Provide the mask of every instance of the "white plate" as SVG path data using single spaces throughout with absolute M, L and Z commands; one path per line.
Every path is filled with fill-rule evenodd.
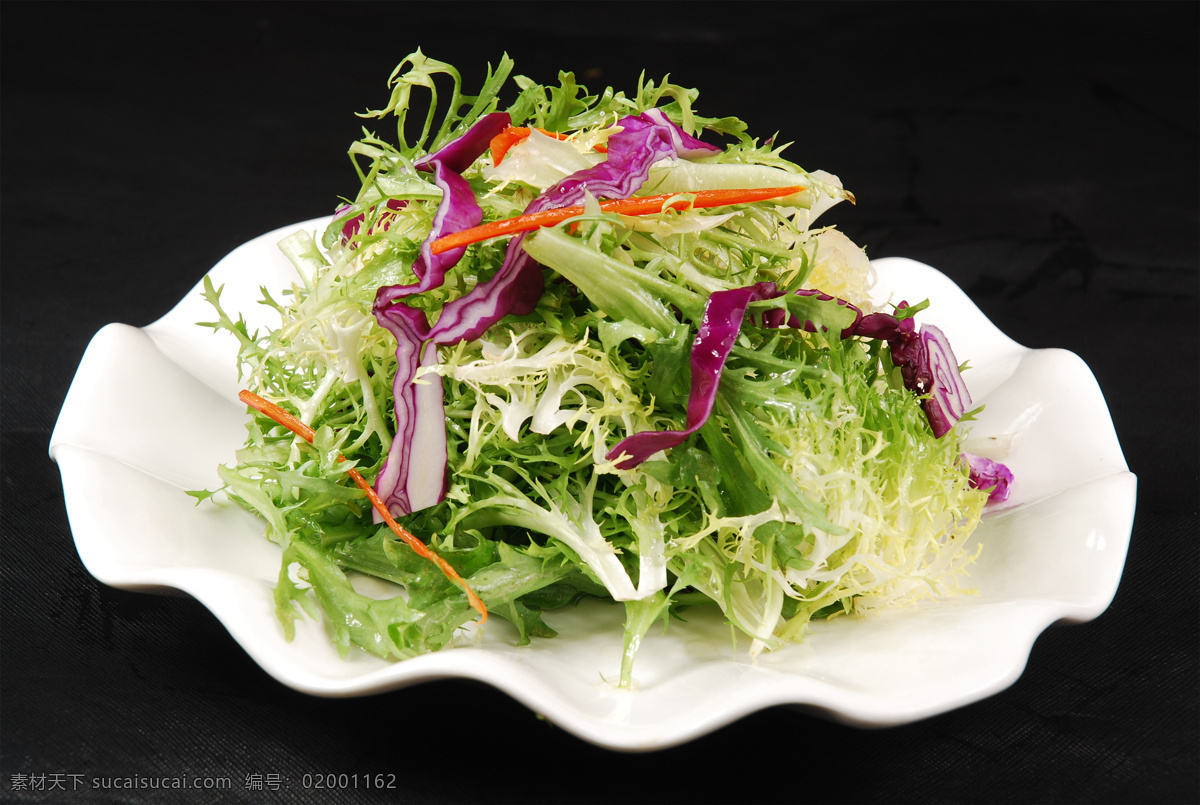
M 980 594 L 874 616 L 818 624 L 804 643 L 750 660 L 718 617 L 694 617 L 646 640 L 635 663 L 633 691 L 611 687 L 620 665 L 623 611 L 598 603 L 545 616 L 561 636 L 517 648 L 510 626 L 496 619 L 460 646 L 397 663 L 358 653 L 342 661 L 317 621 L 301 621 L 294 642 L 284 642 L 271 595 L 280 557 L 253 516 L 231 505 L 197 505 L 183 490 L 218 487 L 217 464 L 231 462 L 245 435 L 232 338 L 194 325 L 213 318 L 197 287 L 164 318 L 142 329 L 114 323 L 102 329 L 89 345 L 64 404 L 49 448 L 62 473 L 67 509 L 80 557 L 91 574 L 108 585 L 129 590 L 186 592 L 206 605 L 265 670 L 287 686 L 321 696 L 352 696 L 385 691 L 440 678 L 467 677 L 491 684 L 582 739 L 623 751 L 653 750 L 685 742 L 764 707 L 793 704 L 846 723 L 875 727 L 905 723 L 977 701 L 1010 685 L 1021 674 L 1038 633 L 1057 621 L 1081 622 L 1097 617 L 1112 601 L 1123 569 L 1135 506 L 1135 477 L 1129 473 L 1100 390 L 1085 363 L 1066 350 L 1028 350 L 1001 334 L 951 281 L 930 267 L 900 257 L 876 260 L 881 298 L 933 301 L 927 316 L 947 333 L 960 361 L 971 362 L 966 378 L 976 403 L 987 403 L 974 434 L 1017 434 L 1006 462 L 1017 476 L 1011 500 L 989 513 L 975 535 L 985 547 L 970 575 Z M 257 304 L 260 285 L 276 290 L 291 284 L 294 270 L 274 245 L 296 229 L 323 230 L 323 218 L 268 233 L 236 249 L 211 271 L 227 310 L 242 312 L 252 325 L 269 323 L 270 309 Z

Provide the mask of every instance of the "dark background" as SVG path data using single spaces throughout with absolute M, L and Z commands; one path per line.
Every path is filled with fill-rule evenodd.
M 230 776 L 234 790 L 195 801 L 375 801 L 374 791 L 320 797 L 299 787 L 303 773 L 397 773 L 400 787 L 387 795 L 398 802 L 1200 802 L 1197 675 L 1198 336 L 1200 19 L 1197 3 L 907 4 L 596 3 L 394 4 L 4 4 L 2 14 L 3 539 L 0 560 L 0 794 L 4 801 L 99 802 L 106 796 L 87 787 L 58 795 L 14 790 L 15 774 Z M 1028 347 L 1064 347 L 1081 355 L 1098 377 L 1140 492 L 1126 574 L 1110 610 L 1090 624 L 1052 628 L 1036 642 L 1025 674 L 1012 688 L 977 704 L 909 726 L 862 732 L 778 707 L 684 746 L 650 755 L 621 755 L 586 745 L 483 685 L 445 681 L 366 699 L 322 700 L 295 693 L 265 676 L 198 602 L 102 588 L 84 571 L 73 549 L 56 468 L 45 454 L 52 425 L 88 339 L 108 321 L 144 325 L 166 313 L 219 258 L 254 235 L 327 212 L 358 185 L 344 152 L 362 125 L 352 113 L 384 104 L 390 69 L 416 47 L 462 68 L 470 88 L 506 49 L 523 72 L 547 83 L 566 68 L 591 87 L 634 88 L 639 70 L 701 88 L 700 113 L 741 116 L 761 138 L 780 131 L 795 162 L 839 174 L 860 201 L 831 217 L 873 256 L 903 255 L 927 262 L 957 280 L 1001 329 Z M 246 774 L 283 774 L 288 792 L 247 792 Z

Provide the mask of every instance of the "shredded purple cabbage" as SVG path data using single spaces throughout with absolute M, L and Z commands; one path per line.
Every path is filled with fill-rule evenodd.
M 466 247 L 432 256 L 430 243 L 443 235 L 477 225 L 483 217 L 468 183 L 459 175 L 486 150 L 492 137 L 510 123 L 506 113 L 486 116 L 461 137 L 415 164 L 420 169 L 431 170 L 444 194 L 431 233 L 413 267 L 420 281 L 412 285 L 379 288 L 373 310 L 379 322 L 396 337 L 398 366 L 394 387 L 397 434 L 376 482 L 376 491 L 396 517 L 439 503 L 447 489 L 445 423 L 440 383 L 413 384 L 418 371 L 436 360 L 436 347 L 475 339 L 509 313 L 520 315 L 533 311 L 544 287 L 540 266 L 522 249 L 523 234 L 510 239 L 502 266 L 493 277 L 442 308 L 435 326 L 430 326 L 424 313 L 404 305 L 403 298 L 442 285 L 446 272 L 460 259 Z M 643 185 L 654 162 L 668 158 L 708 155 L 720 151 L 679 130 L 659 109 L 619 120 L 622 130 L 609 138 L 606 161 L 567 177 L 541 194 L 525 210 L 529 213 L 581 204 L 587 196 L 625 199 Z
M 377 315 L 379 322 L 395 336 L 397 343 L 397 368 L 393 386 L 396 430 L 392 448 L 375 481 L 375 488 L 393 512 L 410 512 L 423 507 L 429 498 L 440 499 L 446 488 L 446 469 L 445 423 L 440 384 L 416 384 L 412 382 L 431 355 L 436 359 L 436 346 L 422 347 L 429 333 L 429 325 L 424 313 L 404 305 L 396 305 L 389 309 L 386 316 Z M 436 466 L 440 459 L 442 470 L 426 474 L 412 471 L 418 467 Z M 430 400 L 429 388 L 437 389 L 436 399 Z M 398 455 L 395 447 L 397 443 L 405 445 L 404 451 Z M 376 522 L 383 519 L 375 513 Z M 430 481 L 436 482 L 432 489 Z
M 393 386 L 397 435 L 374 486 L 394 514 L 408 513 L 438 502 L 446 490 L 446 450 L 444 409 L 440 384 L 416 384 L 412 383 L 423 366 L 436 362 L 436 343 L 425 344 L 432 334 L 426 314 L 395 301 L 443 285 L 446 273 L 465 254 L 465 247 L 432 255 L 431 242 L 444 235 L 480 224 L 483 216 L 470 185 L 459 174 L 487 149 L 491 139 L 511 123 L 508 113 L 492 113 L 481 118 L 467 132 L 438 151 L 414 163 L 419 170 L 433 171 L 435 183 L 444 191 L 430 232 L 413 267 L 418 283 L 383 287 L 378 290 L 373 310 L 379 323 L 393 334 L 397 342 L 397 371 Z
M 690 355 L 691 383 L 685 430 L 645 431 L 634 434 L 619 442 L 606 456 L 610 459 L 626 455 L 614 465 L 619 469 L 629 469 L 643 462 L 653 454 L 679 445 L 705 423 L 713 409 L 721 374 L 729 353 L 739 334 L 749 303 L 775 298 L 779 295 L 774 282 L 761 282 L 751 286 L 711 293 Z
M 919 337 L 921 344 L 921 374 L 928 374 L 928 387 L 923 390 L 930 395 L 923 399 L 923 405 L 935 436 L 939 438 L 950 431 L 958 420 L 972 404 L 972 398 L 958 368 L 958 364 L 948 340 L 938 327 L 927 325 L 920 329 Z
M 480 225 L 483 215 L 469 184 L 460 174 L 480 155 L 486 151 L 492 138 L 505 129 L 511 122 L 507 113 L 492 113 L 483 117 L 464 134 L 438 151 L 415 162 L 416 169 L 433 172 L 435 184 L 444 192 L 434 217 L 430 234 L 421 246 L 421 253 L 411 266 L 419 281 L 415 284 L 388 286 L 379 290 L 375 304 L 376 312 L 382 304 L 389 304 L 401 298 L 439 287 L 444 283 L 446 274 L 465 254 L 466 246 L 448 250 L 436 255 L 432 254 L 432 243 L 442 236 Z
M 1005 501 L 1009 496 L 1014 477 L 1008 467 L 1001 463 L 965 451 L 961 456 L 967 464 L 969 471 L 969 482 L 972 488 L 990 490 L 988 502 L 993 503 Z
M 900 318 L 881 312 L 862 317 L 855 325 L 854 334 L 888 341 L 893 363 L 899 367 L 906 387 L 922 396 L 922 404 L 935 437 L 940 438 L 950 431 L 972 404 L 972 398 L 959 370 L 956 358 L 945 334 L 934 325 L 926 325 L 917 331 L 915 321 L 910 317 Z M 902 301 L 897 308 L 903 309 L 909 305 Z

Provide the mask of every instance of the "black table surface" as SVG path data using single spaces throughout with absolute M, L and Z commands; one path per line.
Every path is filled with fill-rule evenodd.
M 0 558 L 0 798 L 7 802 L 802 802 L 1200 802 L 1197 563 L 1200 196 L 1198 4 L 883 4 L 623 3 L 219 4 L 5 4 L 2 13 L 3 542 Z M 547 82 L 569 69 L 588 87 L 634 88 L 639 72 L 701 88 L 701 113 L 740 116 L 763 139 L 778 131 L 795 162 L 839 174 L 859 200 L 831 218 L 874 257 L 903 255 L 934 265 L 958 282 L 1001 329 L 1025 346 L 1068 348 L 1087 361 L 1105 394 L 1140 496 L 1125 573 L 1110 609 L 1090 624 L 1051 627 L 1034 645 L 1025 673 L 1011 688 L 975 704 L 910 725 L 878 730 L 853 729 L 781 707 L 760 712 L 683 746 L 641 756 L 611 752 L 575 739 L 489 686 L 450 680 L 358 700 L 309 698 L 270 679 L 197 601 L 110 589 L 91 578 L 75 554 L 56 467 L 46 454 L 50 431 L 87 342 L 108 321 L 145 325 L 167 312 L 220 257 L 259 233 L 324 214 L 358 186 L 345 151 L 363 124 L 353 113 L 382 105 L 391 68 L 415 48 L 462 67 L 469 85 L 507 50 L 521 72 Z M 97 780 L 155 776 L 228 778 L 222 792 L 106 791 Z M 396 774 L 391 790 L 304 788 L 304 774 Z

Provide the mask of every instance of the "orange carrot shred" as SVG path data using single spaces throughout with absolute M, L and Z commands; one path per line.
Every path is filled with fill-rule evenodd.
M 480 624 L 486 623 L 488 615 L 486 607 L 474 592 L 444 558 L 433 552 L 422 542 L 396 522 L 374 489 L 356 469 L 352 468 L 347 471 L 358 487 L 364 491 L 374 507 L 395 534 L 420 556 L 436 564 L 449 579 L 464 590 L 471 607 L 480 613 Z M 310 443 L 314 441 L 315 434 L 312 429 L 280 407 L 247 390 L 242 390 L 238 396 L 241 401 L 283 426 Z M 339 454 L 338 461 L 346 461 L 345 457 Z
M 708 208 L 755 202 L 788 196 L 805 191 L 803 186 L 707 190 L 600 201 L 599 206 L 602 212 L 636 216 L 654 214 L 670 209 Z M 585 206 L 573 206 L 542 211 L 493 222 L 455 232 L 434 240 L 430 245 L 432 253 L 436 254 L 485 240 L 534 230 L 542 227 L 554 225 L 585 213 Z

